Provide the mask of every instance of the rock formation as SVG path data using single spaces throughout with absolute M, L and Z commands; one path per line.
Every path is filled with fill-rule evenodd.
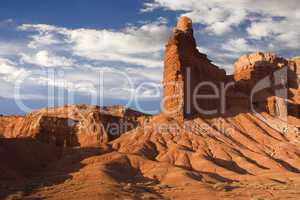
M 68 106 L 56 108 L 38 110 L 24 117 L 19 117 L 16 119 L 11 119 L 11 122 L 7 123 L 3 131 L 3 136 L 7 138 L 35 138 L 42 142 L 49 144 L 54 144 L 57 146 L 89 146 L 89 145 L 105 143 L 134 128 L 140 123 L 146 115 L 120 106 L 106 107 L 101 108 L 96 106 L 76 105 L 72 106 Z M 0 121 L 6 119 L 0 117 Z
M 197 49 L 197 45 L 193 36 L 192 21 L 186 17 L 181 17 L 166 46 L 164 66 L 164 78 L 163 82 L 164 88 L 164 112 L 182 122 L 186 118 L 201 115 L 216 115 L 225 114 L 231 107 L 242 106 L 249 112 L 257 109 L 260 111 L 266 111 L 275 116 L 282 118 L 286 117 L 289 110 L 297 115 L 298 106 L 287 104 L 285 99 L 289 99 L 294 102 L 299 100 L 299 92 L 295 92 L 294 88 L 298 88 L 299 58 L 289 61 L 272 53 L 255 53 L 243 56 L 234 64 L 234 75 L 226 75 L 225 71 L 212 64 L 205 54 L 200 53 Z M 222 93 L 226 95 L 223 99 Z M 218 96 L 215 99 L 212 95 Z M 207 94 L 208 97 L 202 96 Z
M 291 81 L 290 79 L 288 82 L 289 63 L 286 59 L 279 57 L 273 53 L 263 53 L 259 52 L 243 56 L 234 64 L 234 80 L 236 81 L 235 86 L 236 90 L 243 92 L 244 94 L 248 94 L 248 99 L 251 99 L 251 104 L 256 106 L 263 110 L 267 111 L 271 114 L 282 118 L 287 115 L 287 105 L 284 100 L 288 98 L 288 85 Z M 249 94 L 259 87 L 261 89 L 256 92 L 252 98 Z
M 291 71 L 290 62 L 271 53 L 257 53 L 243 56 L 236 62 L 233 76 L 226 76 L 224 71 L 211 64 L 205 55 L 198 52 L 194 38 L 191 22 L 188 18 L 182 17 L 168 42 L 166 49 L 164 74 L 165 104 L 165 111 L 176 110 L 172 113 L 166 112 L 152 118 L 149 123 L 144 126 L 133 130 L 123 135 L 119 138 L 111 142 L 113 149 L 126 155 L 135 154 L 160 163 L 170 163 L 175 166 L 195 172 L 194 177 L 203 177 L 208 174 L 226 181 L 230 179 L 241 181 L 252 176 L 258 176 L 266 171 L 277 174 L 286 171 L 298 174 L 300 165 L 298 127 L 300 123 L 299 119 L 288 115 L 285 101 L 288 96 L 280 96 L 278 101 L 276 90 L 289 89 L 290 78 L 285 79 Z M 186 98 L 195 90 L 196 85 L 205 81 L 209 81 L 215 84 L 233 82 L 232 87 L 228 89 L 227 99 L 229 103 L 225 115 L 220 114 L 208 116 L 198 115 L 197 110 L 192 108 L 194 112 L 188 113 L 186 107 L 189 103 Z M 205 108 L 218 108 L 218 102 L 203 99 L 199 104 Z M 262 86 L 252 102 L 250 94 L 260 80 L 266 78 L 267 82 L 263 82 Z M 163 182 L 173 175 L 168 174 L 161 174 L 156 178 Z M 210 94 L 211 91 L 201 88 L 198 92 L 202 94 Z M 251 106 L 262 108 L 258 113 L 251 110 Z M 189 82 L 186 73 L 190 68 L 192 76 Z M 286 115 L 287 121 L 282 120 L 281 115 Z M 287 154 L 291 155 L 290 159 L 286 159 Z M 282 68 L 285 73 L 281 73 Z M 216 172 L 219 176 L 214 176 Z
M 234 65 L 234 80 L 237 81 L 244 80 L 246 81 L 253 80 L 253 82 L 257 81 L 267 76 L 272 74 L 275 71 L 279 69 L 288 65 L 288 61 L 286 59 L 276 56 L 276 54 L 272 53 L 266 53 L 258 52 L 240 57 L 236 63 Z M 254 86 L 249 85 L 249 88 L 252 88 Z
M 204 95 L 213 93 L 212 88 L 204 86 L 198 90 L 197 88 L 198 83 L 208 81 L 215 83 L 217 82 L 226 80 L 226 75 L 225 71 L 212 64 L 205 54 L 199 52 L 193 35 L 192 22 L 188 17 L 181 17 L 178 22 L 177 26 L 174 30 L 166 46 L 164 66 L 164 78 L 163 82 L 164 90 L 164 111 L 182 121 L 184 118 L 197 113 L 197 106 L 199 106 L 203 109 L 218 109 L 218 102 L 211 99 L 201 99 L 195 104 L 191 98 L 195 90 L 197 95 Z
M 7 127 L 8 127 L 10 123 L 20 121 L 18 120 L 22 120 L 23 117 L 19 116 L 0 116 L 0 137 L 4 137 L 5 131 Z

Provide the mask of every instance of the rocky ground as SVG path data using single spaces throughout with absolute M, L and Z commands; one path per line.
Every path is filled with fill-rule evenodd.
M 281 134 L 250 114 L 241 114 L 234 117 L 218 118 L 203 120 L 199 118 L 188 121 L 184 127 L 177 127 L 177 121 L 162 115 L 154 117 L 143 128 L 139 127 L 106 144 L 86 147 L 67 147 L 61 152 L 56 148 L 32 140 L 22 139 L 1 139 L 1 187 L 0 191 L 2 198 L 11 199 L 71 199 L 75 197 L 79 199 L 195 199 L 201 198 L 209 199 L 299 199 L 300 193 L 298 189 L 300 185 L 300 143 L 293 133 Z M 221 121 L 232 129 L 219 130 L 217 121 Z M 300 122 L 293 118 L 291 123 Z M 189 127 L 197 123 L 197 127 Z M 161 124 L 166 125 L 160 129 Z M 206 126 L 200 125 L 205 122 Z

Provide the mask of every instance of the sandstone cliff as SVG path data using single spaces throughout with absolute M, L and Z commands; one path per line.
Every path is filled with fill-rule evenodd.
M 186 118 L 194 117 L 192 116 L 211 114 L 205 111 L 213 110 L 215 115 L 227 115 L 230 111 L 236 107 L 244 107 L 244 112 L 259 111 L 267 111 L 268 113 L 281 118 L 289 114 L 299 117 L 299 85 L 299 58 L 295 58 L 290 60 L 280 57 L 273 53 L 264 53 L 260 52 L 242 56 L 234 65 L 234 71 L 233 75 L 226 75 L 225 71 L 216 66 L 208 59 L 206 55 L 199 52 L 193 34 L 193 30 L 192 21 L 186 17 L 181 17 L 166 46 L 164 66 L 164 78 L 163 82 L 164 88 L 164 112 L 182 122 Z M 195 100 L 194 96 L 201 95 L 213 95 L 218 95 L 220 99 L 208 98 L 199 98 Z M 227 96 L 222 100 L 222 91 Z M 216 94 L 213 86 L 220 92 Z
M 219 68 L 210 62 L 206 55 L 199 52 L 193 34 L 192 23 L 190 19 L 186 17 L 181 17 L 178 22 L 177 26 L 174 30 L 166 46 L 164 66 L 164 78 L 163 82 L 164 88 L 164 110 L 182 121 L 184 117 L 195 114 L 196 109 L 193 105 L 192 101 L 189 97 L 192 93 L 199 82 L 204 81 L 208 81 L 217 82 L 226 80 L 226 75 L 225 70 Z M 217 102 L 214 102 L 205 100 L 198 103 L 204 108 L 218 107 Z M 202 94 L 211 94 L 211 88 L 201 90 Z
M 0 120 L 7 124 L 0 126 L 3 132 L 3 136 L 7 138 L 35 138 L 42 142 L 49 144 L 53 144 L 57 146 L 87 146 L 97 144 L 106 143 L 124 133 L 134 128 L 142 122 L 146 115 L 120 106 L 106 107 L 101 108 L 96 106 L 77 105 L 68 106 L 55 108 L 43 109 L 33 112 L 24 117 L 10 118 L 8 119 L 4 117 L 0 118 Z

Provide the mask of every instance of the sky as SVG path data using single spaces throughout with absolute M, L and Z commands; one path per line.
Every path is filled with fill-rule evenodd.
M 214 63 L 225 69 L 228 74 L 232 73 L 233 64 L 241 55 L 258 51 L 274 52 L 281 56 L 288 58 L 300 55 L 300 0 L 209 0 L 100 0 L 66 0 L 62 1 L 52 0 L 28 0 L 24 1 L 10 0 L 2 0 L 0 10 L 0 114 L 23 114 L 42 107 L 78 103 L 105 105 L 121 104 L 148 113 L 156 113 L 160 111 L 162 94 L 162 82 L 164 47 L 167 40 L 178 18 L 183 15 L 190 17 L 193 21 L 195 37 L 200 51 L 207 54 Z

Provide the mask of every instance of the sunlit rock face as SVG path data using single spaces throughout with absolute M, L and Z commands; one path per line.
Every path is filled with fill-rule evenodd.
M 227 80 L 225 71 L 212 64 L 205 54 L 200 53 L 197 48 L 196 42 L 193 35 L 192 23 L 191 19 L 184 17 L 179 18 L 177 26 L 174 30 L 166 46 L 164 66 L 164 78 L 163 82 L 164 88 L 164 108 L 165 112 L 174 116 L 179 119 L 181 119 L 197 113 L 195 106 L 190 97 L 193 92 L 197 90 L 197 94 L 209 94 L 213 93 L 210 87 L 202 87 L 198 92 L 197 84 L 205 81 L 218 82 Z M 212 100 L 202 99 L 196 104 L 201 106 L 204 109 L 209 109 L 218 108 L 217 101 Z
M 235 107 L 242 107 L 249 110 L 255 107 L 262 111 L 266 111 L 273 115 L 283 116 L 287 115 L 287 106 L 285 99 L 291 100 L 297 103 L 299 95 L 294 90 L 299 87 L 298 76 L 300 72 L 299 68 L 300 58 L 295 58 L 290 61 L 273 53 L 265 53 L 259 52 L 241 56 L 233 66 L 234 71 L 233 75 L 226 75 L 225 71 L 211 63 L 205 54 L 198 52 L 197 45 L 193 33 L 193 29 L 192 20 L 184 16 L 178 19 L 177 25 L 167 43 L 165 52 L 164 71 L 164 78 L 163 82 L 164 88 L 164 112 L 180 120 L 199 114 L 206 114 L 206 111 L 214 111 L 214 114 L 226 114 L 226 110 Z M 216 89 L 225 93 L 225 97 L 222 100 L 219 92 L 219 99 L 215 98 L 193 98 L 197 95 L 212 95 L 216 94 Z M 288 91 L 285 93 L 278 93 L 280 89 Z M 261 84 L 263 88 L 258 88 Z M 251 92 L 256 92 L 252 96 Z M 215 89 L 211 88 L 214 84 Z M 257 87 L 260 91 L 256 91 Z M 291 111 L 296 113 L 299 111 Z M 204 84 L 208 82 L 211 84 Z
M 234 65 L 234 80 L 237 81 L 244 81 L 245 84 L 243 86 L 245 90 L 251 90 L 257 82 L 258 81 L 269 75 L 271 75 L 277 70 L 288 66 L 288 61 L 285 59 L 277 56 L 276 54 L 272 53 L 266 53 L 258 52 L 240 57 L 236 63 Z
M 67 106 L 61 107 L 38 110 L 27 115 L 28 116 L 20 117 L 0 117 L 0 129 L 4 138 L 31 138 L 39 140 L 41 142 L 61 147 L 66 146 L 88 146 L 106 143 L 118 137 L 123 133 L 132 129 L 139 125 L 147 115 L 141 113 L 121 106 L 103 107 L 83 105 L 65 105 Z
M 185 16 L 183 16 L 179 18 L 176 29 L 184 32 L 193 28 L 192 21 L 191 19 Z

